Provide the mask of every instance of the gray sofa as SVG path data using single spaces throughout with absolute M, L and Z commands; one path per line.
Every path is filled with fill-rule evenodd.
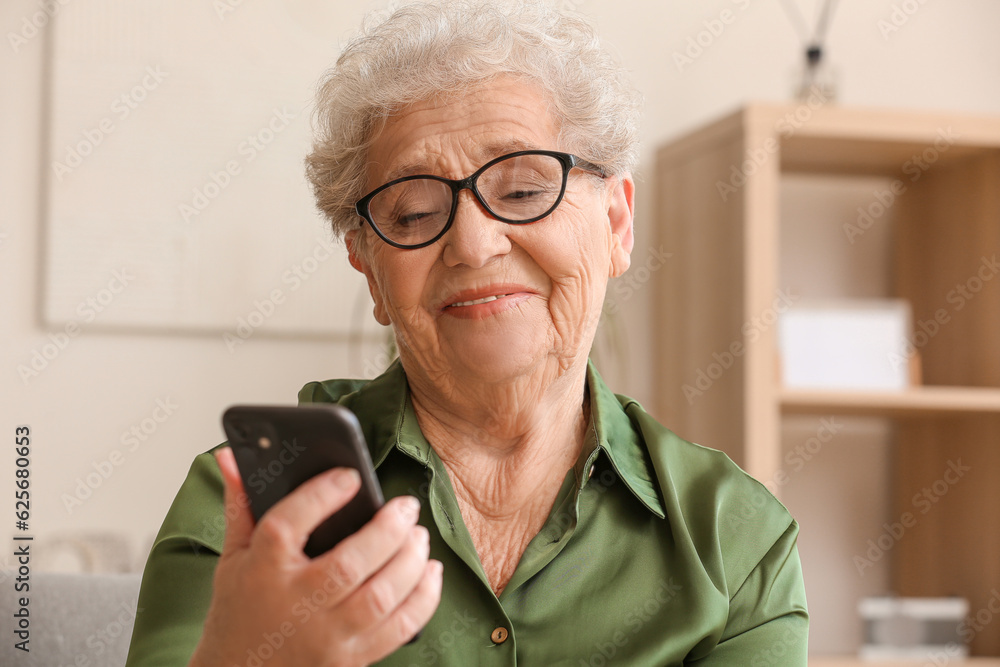
M 140 574 L 71 574 L 31 573 L 28 609 L 30 625 L 29 653 L 14 647 L 17 638 L 7 629 L 16 630 L 11 624 L 19 607 L 18 597 L 23 594 L 14 593 L 15 573 L 0 570 L 0 586 L 3 590 L 0 600 L 0 613 L 5 639 L 0 645 L 0 666 L 16 666 L 49 667 L 86 665 L 90 667 L 123 667 L 135 617 L 140 578 Z

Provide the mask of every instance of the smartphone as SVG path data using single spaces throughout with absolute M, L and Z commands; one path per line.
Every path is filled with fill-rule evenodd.
M 350 467 L 359 471 L 362 484 L 357 494 L 347 505 L 320 524 L 310 536 L 303 550 L 310 557 L 315 557 L 333 548 L 338 542 L 357 531 L 371 519 L 384 502 L 381 490 L 359 422 L 350 410 L 336 404 L 318 404 L 297 407 L 240 405 L 228 408 L 223 415 L 223 428 L 234 453 L 254 518 L 258 521 L 272 506 L 312 477 L 334 467 Z

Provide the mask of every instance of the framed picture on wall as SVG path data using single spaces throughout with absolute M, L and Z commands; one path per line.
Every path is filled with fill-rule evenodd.
M 44 210 L 44 277 L 43 320 L 51 327 L 114 328 L 320 336 L 340 336 L 350 331 L 354 301 L 366 297 L 363 278 L 349 266 L 342 244 L 336 242 L 315 207 L 302 162 L 310 147 L 310 106 L 316 81 L 337 55 L 338 43 L 296 19 L 293 3 L 208 3 L 197 0 L 96 0 L 62 6 L 49 32 Z

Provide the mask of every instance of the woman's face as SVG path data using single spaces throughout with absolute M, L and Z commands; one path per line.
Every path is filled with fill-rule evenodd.
M 347 242 L 352 264 L 367 276 L 377 320 L 393 326 L 404 368 L 439 383 L 504 382 L 550 369 L 557 373 L 589 355 L 609 277 L 620 275 L 628 267 L 632 241 L 632 178 L 602 178 L 576 168 L 571 171 L 565 197 L 551 215 L 531 224 L 511 225 L 492 218 L 467 189 L 461 192 L 454 222 L 443 238 L 421 249 L 398 249 L 380 241 L 368 227 L 348 234 Z M 524 149 L 572 150 L 558 143 L 559 127 L 540 88 L 505 77 L 447 102 L 431 100 L 408 107 L 391 119 L 369 150 L 368 186 L 371 190 L 401 174 L 429 174 L 454 179 L 465 178 L 494 157 Z M 358 252 L 356 234 L 368 234 L 365 253 Z

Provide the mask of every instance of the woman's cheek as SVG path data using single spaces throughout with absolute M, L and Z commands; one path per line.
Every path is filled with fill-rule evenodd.
M 585 345 L 589 345 L 589 338 L 600 314 L 599 308 L 595 308 L 595 292 L 589 272 L 581 265 L 581 271 L 571 276 L 567 276 L 553 282 L 553 291 L 549 302 L 550 313 L 557 337 L 561 342 L 560 346 L 565 353 L 571 355 L 575 354 Z

